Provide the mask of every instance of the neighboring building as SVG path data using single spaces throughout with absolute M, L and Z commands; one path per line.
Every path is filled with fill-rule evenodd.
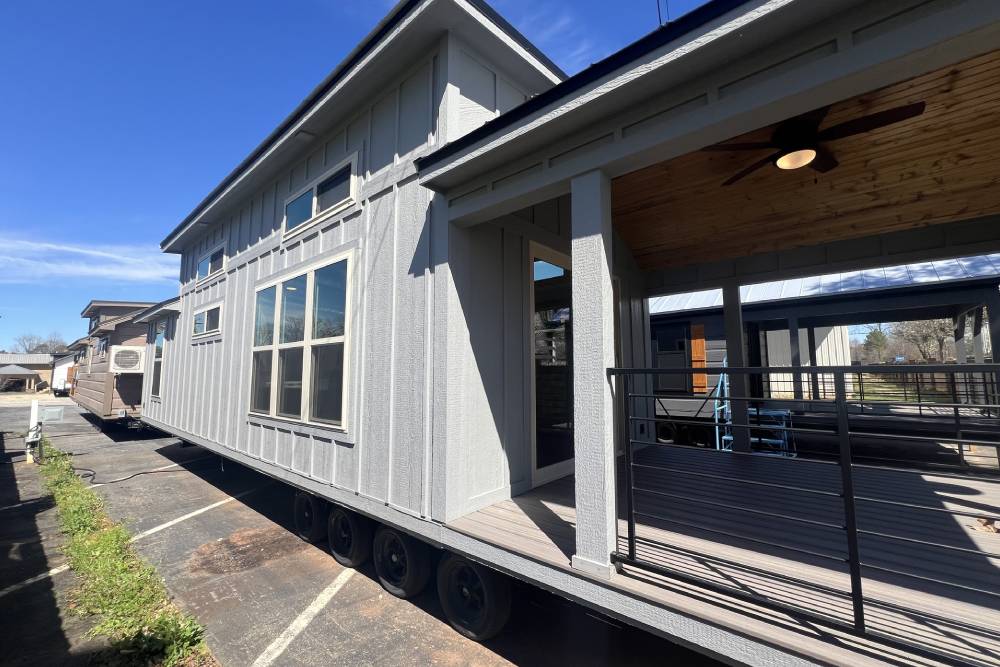
M 53 355 L 46 353 L 0 353 L 0 387 L 7 385 L 12 390 L 35 392 L 49 389 L 52 381 L 52 375 Z
M 856 325 L 950 318 L 956 327 L 956 339 L 964 352 L 965 330 L 971 330 L 971 362 L 980 363 L 991 357 L 988 327 L 984 326 L 985 304 L 1000 285 L 1000 255 L 981 255 L 782 280 L 743 286 L 740 290 L 748 363 L 753 366 L 780 367 L 851 365 L 849 328 Z M 727 358 L 722 289 L 713 289 L 650 298 L 649 306 L 655 368 L 685 368 L 704 364 L 710 369 L 720 367 Z M 794 385 L 790 374 L 773 373 L 766 378 L 770 386 L 750 387 L 764 397 L 810 396 L 810 383 L 814 398 L 822 393 L 812 377 L 803 377 Z M 690 390 L 691 377 L 666 375 L 659 378 L 659 389 L 666 391 L 671 380 L 684 385 L 674 389 Z M 714 389 L 720 375 L 710 372 L 692 379 L 708 392 Z M 968 361 L 963 354 L 959 364 Z
M 51 387 L 54 395 L 69 396 L 72 390 L 72 385 L 75 374 L 74 370 L 76 363 L 76 352 L 72 351 L 62 355 L 55 355 L 52 370 L 52 378 Z
M 100 301 L 90 301 L 80 315 L 89 320 L 88 334 L 73 375 L 72 396 L 75 402 L 102 420 L 113 420 L 140 416 L 142 407 L 142 378 L 141 355 L 145 352 L 146 326 L 132 321 L 135 316 L 154 304 L 147 302 Z M 112 357 L 112 353 L 123 353 L 122 363 Z M 135 366 L 130 368 L 128 363 L 134 361 Z
M 390 594 L 412 597 L 426 584 L 432 565 L 426 544 L 453 554 L 437 561 L 440 599 L 451 622 L 469 637 L 488 638 L 504 624 L 510 594 L 495 569 L 729 661 L 761 665 L 906 660 L 906 650 L 984 663 L 999 652 L 991 550 L 950 499 L 976 496 L 976 512 L 997 513 L 997 491 L 959 466 L 940 480 L 907 468 L 852 463 L 851 438 L 900 415 L 848 404 L 842 367 L 811 431 L 831 440 L 840 457 L 774 456 L 751 449 L 748 395 L 737 389 L 723 426 L 732 446 L 714 449 L 659 441 L 647 424 L 658 416 L 632 403 L 655 400 L 648 297 L 721 287 L 729 374 L 749 366 L 739 286 L 999 250 L 1000 240 L 996 117 L 1000 117 L 1000 4 L 977 0 L 862 2 L 855 0 L 714 0 L 568 79 L 480 0 L 404 0 L 284 122 L 162 241 L 162 250 L 181 255 L 179 301 L 147 314 L 144 422 L 294 486 L 296 532 L 313 541 L 325 536 L 339 561 L 356 567 L 372 552 L 378 576 Z M 963 441 L 996 436 L 996 414 L 951 409 L 904 415 L 908 425 L 943 416 L 947 438 L 961 418 Z M 805 401 L 785 401 L 780 429 L 799 428 Z M 1000 314 L 1000 292 L 979 286 L 973 302 Z M 967 453 L 933 442 L 948 465 Z M 853 136 L 879 120 L 879 134 Z M 733 138 L 756 152 L 740 152 L 728 145 Z

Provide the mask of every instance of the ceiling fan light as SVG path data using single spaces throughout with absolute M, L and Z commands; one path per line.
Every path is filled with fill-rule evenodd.
M 804 148 L 787 152 L 778 157 L 774 164 L 779 168 L 785 170 L 792 170 L 801 168 L 809 165 L 817 158 L 817 151 L 812 148 Z

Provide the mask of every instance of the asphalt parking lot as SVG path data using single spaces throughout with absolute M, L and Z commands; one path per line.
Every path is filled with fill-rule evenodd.
M 67 399 L 50 399 L 45 402 L 63 406 L 63 421 L 45 428 L 54 445 L 74 455 L 74 465 L 104 497 L 111 517 L 127 521 L 139 553 L 157 567 L 180 607 L 195 615 L 206 628 L 208 646 L 222 665 L 384 665 L 407 664 L 482 665 L 714 664 L 710 660 L 649 634 L 593 614 L 582 607 L 527 586 L 516 586 L 511 621 L 503 635 L 483 646 L 465 639 L 450 628 L 431 588 L 414 601 L 401 601 L 384 592 L 370 567 L 357 572 L 345 570 L 320 546 L 307 545 L 290 532 L 293 490 L 258 473 L 153 431 L 100 430 Z M 85 637 L 88 621 L 66 611 L 73 573 L 61 570 L 60 537 L 51 504 L 42 497 L 35 467 L 19 461 L 18 433 L 26 430 L 28 404 L 0 402 L 0 428 L 6 439 L 0 443 L 0 566 L 0 653 L 8 664 L 83 664 L 99 643 Z

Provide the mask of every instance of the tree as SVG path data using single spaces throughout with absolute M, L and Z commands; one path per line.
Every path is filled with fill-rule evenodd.
M 33 334 L 22 334 L 14 338 L 14 348 L 16 352 L 23 353 L 31 353 L 44 342 L 40 336 Z
M 881 363 L 884 359 L 884 352 L 889 344 L 889 339 L 885 332 L 879 327 L 870 329 L 865 338 L 864 343 L 864 348 L 867 356 Z
M 935 360 L 944 362 L 946 342 L 952 339 L 954 335 L 954 326 L 951 320 L 945 319 L 900 322 L 893 325 L 892 334 L 898 338 L 912 344 L 917 350 L 925 361 Z
M 47 338 L 43 338 L 35 334 L 23 334 L 14 338 L 14 349 L 20 353 L 54 353 L 66 350 L 67 345 L 64 339 L 57 333 L 51 333 Z

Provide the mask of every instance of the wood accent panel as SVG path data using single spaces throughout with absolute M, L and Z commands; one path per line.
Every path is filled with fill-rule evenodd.
M 767 166 L 732 186 L 722 186 L 723 181 L 768 152 L 695 152 L 619 177 L 613 181 L 613 213 L 615 226 L 643 269 L 673 267 L 886 233 L 1000 213 L 1000 103 L 1000 50 L 835 104 L 821 127 L 827 127 L 862 115 L 921 100 L 928 104 L 924 115 L 876 131 L 827 143 L 841 165 L 824 175 L 807 168 L 788 172 Z M 734 142 L 770 140 L 774 125 L 729 140 Z
M 691 324 L 690 329 L 690 355 L 692 368 L 707 368 L 707 358 L 705 334 L 705 324 Z M 707 374 L 700 373 L 692 374 L 692 389 L 693 393 L 702 394 L 707 392 L 708 381 L 707 380 Z

